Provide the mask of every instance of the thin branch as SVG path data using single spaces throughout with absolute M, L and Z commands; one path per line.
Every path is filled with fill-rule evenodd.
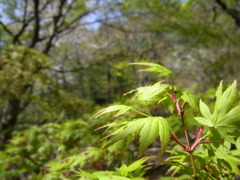
M 27 13 L 28 0 L 25 0 L 24 15 L 22 23 L 23 23 L 22 27 L 19 32 L 15 35 L 14 40 L 13 42 L 18 41 L 20 41 L 19 38 L 25 31 L 25 30 L 31 22 L 35 19 L 35 24 L 36 22 L 36 18 L 38 18 L 38 24 L 39 24 L 40 21 L 39 14 L 43 12 L 47 7 L 47 5 L 52 1 L 50 0 L 46 1 L 46 2 L 40 9 L 36 11 L 36 4 L 34 4 L 34 15 L 32 16 L 28 19 L 26 19 Z M 36 40 L 35 44 L 40 41 L 42 41 L 42 37 L 40 40 L 39 36 L 39 32 L 38 33 L 38 38 Z M 31 43 L 30 47 L 35 45 L 33 45 Z M 38 2 L 38 7 L 39 5 L 39 0 Z M 40 26 L 39 29 L 38 31 L 40 30 Z M 39 9 L 39 7 L 37 8 Z M 41 25 L 39 25 L 37 25 L 39 26 Z
M 59 6 L 58 12 L 56 16 L 53 16 L 53 31 L 51 35 L 50 35 L 45 47 L 45 50 L 44 48 L 43 53 L 48 54 L 48 53 L 50 50 L 52 46 L 52 43 L 54 38 L 58 33 L 58 27 L 59 29 L 58 23 L 62 16 L 63 16 L 62 11 L 63 8 L 65 3 L 66 3 L 66 0 L 61 0 Z
M 81 20 L 79 19 L 81 19 L 85 16 L 92 12 L 93 11 L 87 11 L 81 14 L 75 18 L 69 23 L 68 24 L 68 25 L 63 28 L 57 32 L 60 33 L 69 29 L 74 29 L 79 26 L 78 22 L 77 24 L 75 23 Z
M 13 44 L 17 43 L 15 42 L 20 42 L 20 39 L 19 39 L 21 35 L 25 32 L 25 30 L 29 24 L 34 18 L 34 16 L 33 16 L 27 20 L 27 16 L 28 12 L 27 14 L 28 4 L 28 0 L 23 1 L 25 2 L 24 10 L 23 15 L 23 20 L 19 22 L 23 23 L 22 24 L 22 26 L 18 33 L 14 36 L 13 40 Z
M 48 5 L 51 1 L 52 0 L 50 0 L 46 1 L 46 2 L 42 7 L 39 12 L 41 13 L 46 9 Z
M 64 6 L 66 2 L 66 0 L 61 0 L 60 3 L 58 10 L 58 11 L 57 15 L 53 17 L 54 25 L 54 32 L 58 27 L 58 25 L 57 27 L 58 23 L 63 16 L 63 15 L 62 11 Z
M 9 28 L 8 30 L 8 28 L 1 20 L 0 23 L 3 28 L 10 36 L 14 36 L 14 35 L 10 30 Z
M 13 41 L 12 41 L 14 45 L 16 42 L 20 42 L 20 43 L 21 45 L 21 41 L 19 39 L 19 37 L 23 34 L 25 30 L 28 25 L 27 23 L 23 22 L 23 23 L 22 27 L 16 35 L 14 35 Z
M 0 20 L 0 24 L 7 33 L 13 38 L 12 42 L 14 43 L 12 44 L 19 43 L 17 44 L 22 44 L 20 40 L 21 35 L 22 36 L 26 29 L 33 20 L 36 19 L 36 10 L 35 13 L 33 15 L 28 18 L 27 19 L 28 11 L 27 13 L 29 2 L 28 4 L 28 0 L 25 0 L 25 4 L 24 9 L 23 20 L 19 22 L 22 23 L 22 26 L 20 30 L 15 34 L 8 29 L 8 27 L 1 21 Z M 47 7 L 47 6 L 51 1 L 52 0 L 48 0 L 40 9 L 38 13 L 38 14 L 43 12 Z M 35 44 L 40 41 L 42 41 L 43 38 L 40 39 L 38 36 L 37 42 L 36 40 Z M 32 44 L 29 47 L 34 45 Z M 35 0 L 34 1 L 35 3 Z
M 35 23 L 34 30 L 33 34 L 32 41 L 29 47 L 32 48 L 35 46 L 39 38 L 40 23 L 39 10 L 39 0 L 35 0 L 33 1 L 34 3 L 34 9 Z
M 78 0 L 75 0 L 71 1 L 71 2 L 67 8 L 66 12 L 62 15 L 61 22 L 59 26 L 60 27 L 63 25 L 67 16 L 70 12 L 73 6 L 77 1 Z
M 23 17 L 23 22 L 27 21 L 26 20 L 27 12 L 28 4 L 28 0 L 25 0 L 24 12 Z

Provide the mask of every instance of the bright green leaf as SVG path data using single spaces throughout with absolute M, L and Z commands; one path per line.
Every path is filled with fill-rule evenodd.
M 159 73 L 160 76 L 168 76 L 173 74 L 173 72 L 166 68 L 158 64 L 153 63 L 149 63 L 140 62 L 136 63 L 129 63 L 132 65 L 140 65 L 149 66 L 150 68 L 140 70 L 143 71 L 155 72 Z
M 202 101 L 201 99 L 200 101 L 200 105 L 199 103 L 200 111 L 203 116 L 204 117 L 208 120 L 211 120 L 211 114 L 209 109 L 207 105 L 203 102 Z
M 107 145 L 108 146 L 115 143 L 116 142 L 129 136 L 130 135 L 131 135 L 138 132 L 143 126 L 144 125 L 144 121 L 141 119 L 137 119 L 139 120 L 132 121 L 128 123 L 128 124 L 123 127 L 126 129 L 124 129 L 120 132 L 113 136 L 113 137 Z
M 219 104 L 220 98 L 222 95 L 222 81 L 221 81 L 219 86 L 215 94 L 216 95 L 216 99 L 214 111 L 214 112 L 218 111 L 216 110 L 220 108 L 218 106 Z
M 180 97 L 185 101 L 187 101 L 190 106 L 194 109 L 198 109 L 197 102 L 197 100 L 195 96 L 190 93 L 186 92 L 183 92 L 183 95 Z
M 199 124 L 210 127 L 213 127 L 213 123 L 209 120 L 202 117 L 194 117 L 194 118 Z
M 143 158 L 142 158 L 136 161 L 128 166 L 128 171 L 131 172 L 137 170 L 137 169 L 142 167 L 142 164 L 146 162 L 149 158 L 150 157 L 145 157 Z
M 161 101 L 163 97 L 162 93 L 163 93 L 165 89 L 169 87 L 169 85 L 158 83 L 156 83 L 156 84 L 144 87 L 141 87 L 137 89 L 137 93 L 136 95 L 139 99 L 140 100 L 148 101 L 150 102 L 154 102 Z
M 236 147 L 239 152 L 240 150 L 240 137 L 238 137 L 236 143 Z
M 82 176 L 89 178 L 97 179 L 98 177 L 94 175 L 83 170 L 82 171 L 81 169 L 79 174 Z
M 234 102 L 236 99 L 237 94 L 236 85 L 236 81 L 234 81 L 231 86 L 226 89 L 221 96 L 221 92 L 220 92 L 222 88 L 220 84 L 220 86 L 217 91 L 219 91 L 215 94 L 217 95 L 217 100 L 216 100 L 214 112 L 212 121 L 215 126 L 219 126 L 217 125 L 220 124 L 223 119 L 224 121 L 223 116 L 225 116 L 227 112 L 228 113 L 232 107 Z
M 218 126 L 227 126 L 236 122 L 240 121 L 240 106 L 236 106 L 238 107 L 233 108 L 231 111 L 226 114 L 218 124 Z
M 92 118 L 96 118 L 104 114 L 112 112 L 118 111 L 116 115 L 114 117 L 120 116 L 121 115 L 125 113 L 131 109 L 132 109 L 132 107 L 124 105 L 114 105 L 116 106 L 111 106 L 103 109 L 97 112 Z
M 163 118 L 159 117 L 162 120 L 160 121 L 159 122 L 159 133 L 161 144 L 161 150 L 160 155 L 162 155 L 165 151 L 168 144 L 170 140 L 170 130 L 167 120 Z
M 141 129 L 139 141 L 140 141 L 139 153 L 139 157 L 143 155 L 144 151 L 153 141 L 154 140 L 155 140 L 158 135 L 159 128 L 158 125 L 159 121 L 158 118 L 150 118 L 148 121 L 148 123 L 145 123 L 142 129 Z
M 140 142 L 139 156 L 141 156 L 146 148 L 147 148 L 158 135 L 160 136 L 161 146 L 161 154 L 164 152 L 169 142 L 170 138 L 170 129 L 168 123 L 165 118 L 159 117 L 150 117 L 146 118 L 143 118 L 132 121 L 122 127 L 122 130 L 119 132 L 111 134 L 113 135 L 108 144 L 106 146 L 113 144 L 118 141 L 127 137 L 134 134 L 140 134 L 139 142 Z

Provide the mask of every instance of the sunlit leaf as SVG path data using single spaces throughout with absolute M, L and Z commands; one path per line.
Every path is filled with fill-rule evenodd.
M 161 150 L 160 155 L 162 155 L 165 151 L 169 142 L 170 138 L 170 129 L 167 121 L 165 120 L 167 119 L 161 118 L 161 121 L 159 121 L 159 133 L 161 144 Z
M 213 122 L 212 124 L 211 120 L 203 118 L 204 117 L 196 117 L 194 118 L 197 122 L 198 121 L 199 124 L 210 127 L 213 127 Z
M 121 115 L 125 113 L 131 109 L 132 109 L 132 107 L 124 105 L 113 105 L 115 106 L 111 106 L 103 109 L 97 112 L 92 118 L 96 118 L 104 114 L 113 112 L 117 111 L 117 112 L 114 117 L 120 116 Z
M 92 178 L 97 179 L 98 177 L 94 175 L 83 170 L 80 170 L 80 174 L 79 172 L 80 175 L 88 178 Z
M 224 116 L 218 124 L 218 126 L 226 126 L 234 123 L 238 121 L 240 121 L 240 106 L 238 106 L 234 108 Z
M 240 137 L 238 137 L 236 141 L 236 147 L 239 152 L 240 152 Z
M 180 97 L 185 101 L 187 101 L 190 106 L 194 109 L 198 109 L 197 100 L 195 96 L 190 93 L 186 92 L 183 92 L 183 95 Z
M 122 176 L 118 175 L 116 172 L 112 171 L 96 171 L 92 173 L 89 173 L 85 171 L 81 170 L 79 174 L 80 174 L 80 176 L 92 179 L 95 180 L 93 179 L 100 180 L 130 180 L 132 179 Z
M 209 109 L 207 105 L 203 102 L 202 101 L 201 99 L 200 101 L 200 105 L 199 103 L 200 111 L 203 116 L 204 117 L 208 120 L 211 120 L 211 114 Z
M 116 142 L 129 136 L 130 135 L 131 135 L 138 132 L 144 125 L 145 121 L 141 119 L 137 119 L 139 120 L 132 121 L 128 123 L 128 124 L 123 127 L 124 129 L 120 132 L 119 132 L 114 136 L 113 136 L 108 145 L 110 145 Z
M 229 111 L 234 103 L 235 99 L 236 101 L 237 92 L 236 85 L 237 87 L 237 83 L 238 82 L 234 81 L 231 86 L 226 89 L 222 95 L 219 101 L 219 105 L 216 107 L 219 107 L 219 109 L 222 113 L 223 114 Z
M 140 65 L 149 66 L 150 68 L 140 70 L 140 71 L 144 71 L 155 72 L 159 73 L 160 76 L 168 76 L 173 74 L 173 72 L 166 68 L 158 64 L 152 63 L 139 62 L 137 63 L 129 63 L 132 65 Z
M 136 161 L 128 166 L 128 170 L 129 172 L 134 171 L 139 168 L 142 168 L 144 162 L 145 163 L 149 158 L 150 157 L 145 157 L 143 158 L 142 158 Z
M 216 102 L 215 105 L 213 117 L 212 121 L 215 126 L 216 126 L 222 122 L 220 121 L 224 119 L 222 117 L 228 113 L 229 109 L 230 111 L 234 103 L 234 101 L 236 101 L 237 92 L 236 87 L 236 81 L 234 81 L 232 85 L 225 90 L 221 96 L 221 84 L 220 86 L 217 91 L 218 91 L 217 96 Z
M 139 134 L 140 136 L 139 141 L 140 145 L 139 152 L 139 156 L 143 156 L 142 155 L 144 151 L 153 141 L 157 136 L 160 136 L 161 146 L 161 154 L 164 152 L 167 146 L 170 139 L 170 129 L 166 119 L 165 119 L 161 117 L 150 117 L 146 118 L 143 118 L 135 120 L 130 122 L 124 126 L 123 130 L 113 135 L 109 142 L 106 146 L 113 144 L 118 141 L 127 137 L 134 134 Z
M 131 172 L 137 171 L 141 170 L 139 171 L 143 172 L 143 174 L 145 173 L 144 170 L 148 169 L 144 167 L 146 166 L 142 164 L 144 163 L 151 157 L 145 157 L 143 158 L 142 158 L 134 162 L 128 166 L 124 163 L 123 162 L 120 168 L 115 168 L 118 173 L 119 171 L 120 175 L 124 176 L 128 176 Z
M 143 156 L 141 155 L 143 154 L 145 149 L 154 141 L 152 140 L 155 140 L 158 135 L 159 129 L 158 125 L 159 121 L 157 118 L 153 118 L 150 120 L 148 120 L 148 123 L 145 123 L 142 129 L 141 129 L 139 141 L 140 141 L 139 154 L 139 156 Z
M 224 135 L 225 132 L 221 132 L 224 131 L 223 127 L 229 127 L 233 124 L 239 121 L 240 115 L 240 107 L 237 107 L 233 108 L 234 103 L 236 100 L 237 92 L 236 85 L 236 81 L 234 81 L 223 93 L 222 90 L 222 81 L 220 84 L 216 92 L 216 100 L 215 104 L 214 111 L 211 115 L 211 113 L 207 105 L 200 100 L 199 106 L 200 108 L 201 113 L 204 117 L 196 117 L 195 120 L 196 120 L 201 124 L 209 127 L 222 128 L 219 132 L 220 133 L 221 133 L 223 138 L 227 139 L 232 142 L 234 141 L 232 139 L 227 133 Z
M 142 100 L 152 102 L 157 102 L 161 100 L 162 100 L 163 96 L 162 94 L 166 89 L 167 87 L 168 89 L 169 85 L 158 83 L 156 83 L 156 84 L 144 87 L 141 87 L 137 89 L 137 91 L 136 96 L 140 99 L 138 100 Z
M 214 110 L 214 112 L 218 111 L 216 110 L 219 109 L 218 105 L 219 107 L 219 102 L 222 95 L 222 81 L 221 81 L 219 86 L 215 94 L 216 96 L 216 100 Z

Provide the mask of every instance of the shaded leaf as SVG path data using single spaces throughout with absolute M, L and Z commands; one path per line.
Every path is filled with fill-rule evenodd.
M 225 129 L 221 128 L 217 128 L 217 132 L 221 135 L 221 137 L 227 141 L 232 143 L 235 144 L 235 140 L 234 140 L 233 136 L 229 135 Z

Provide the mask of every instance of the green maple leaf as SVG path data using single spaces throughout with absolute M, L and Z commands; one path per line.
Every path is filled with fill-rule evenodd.
M 200 100 L 199 107 L 200 107 L 200 111 L 203 116 L 204 117 L 197 117 L 195 118 L 200 124 L 205 125 L 211 127 L 215 127 L 215 128 L 227 126 L 232 124 L 236 122 L 240 119 L 240 107 L 237 107 L 233 108 L 234 102 L 235 101 L 236 101 L 237 92 L 236 85 L 236 81 L 234 81 L 231 86 L 229 86 L 223 93 L 222 90 L 222 81 L 220 84 L 216 92 L 216 100 L 215 104 L 214 111 L 215 112 L 211 113 L 208 107 L 205 103 Z
M 121 115 L 132 109 L 132 107 L 124 105 L 113 105 L 115 106 L 110 106 L 106 108 L 100 110 L 91 118 L 97 118 L 103 115 L 104 114 L 113 112 L 117 112 L 114 117 L 120 116 Z
M 142 87 L 138 88 L 137 91 L 136 95 L 140 101 L 141 100 L 151 102 L 158 102 L 162 100 L 163 99 L 163 95 L 161 94 L 170 86 L 166 84 L 161 84 L 161 82 L 159 83 L 157 83 L 153 85 Z
M 166 68 L 158 64 L 152 63 L 140 62 L 136 62 L 138 63 L 129 63 L 132 65 L 140 65 L 149 66 L 149 68 L 140 70 L 141 71 L 155 72 L 159 73 L 160 76 L 168 76 L 173 75 L 173 72 Z
M 161 145 L 161 150 L 160 154 L 163 154 L 169 142 L 170 138 L 170 129 L 168 123 L 165 118 L 159 117 L 146 117 L 148 118 L 143 118 L 134 120 L 127 123 L 127 124 L 123 126 L 122 131 L 115 133 L 113 133 L 113 135 L 109 142 L 106 146 L 108 146 L 115 143 L 120 140 L 124 139 L 131 135 L 135 134 L 139 134 L 140 137 L 139 140 L 140 145 L 139 150 L 139 157 L 142 156 L 147 147 L 159 136 L 160 137 Z
M 208 107 L 205 103 L 200 100 L 199 106 L 200 110 L 201 113 L 203 117 L 195 117 L 195 121 L 196 119 L 200 124 L 216 129 L 217 131 L 221 136 L 223 138 L 228 141 L 232 143 L 234 143 L 234 139 L 230 136 L 228 132 L 232 132 L 235 128 L 236 127 L 232 125 L 240 120 L 240 108 L 239 106 L 235 107 L 233 107 L 236 100 L 237 95 L 237 91 L 236 86 L 237 84 L 235 80 L 223 93 L 222 82 L 220 84 L 216 92 L 216 100 L 214 109 L 213 113 L 211 113 Z

